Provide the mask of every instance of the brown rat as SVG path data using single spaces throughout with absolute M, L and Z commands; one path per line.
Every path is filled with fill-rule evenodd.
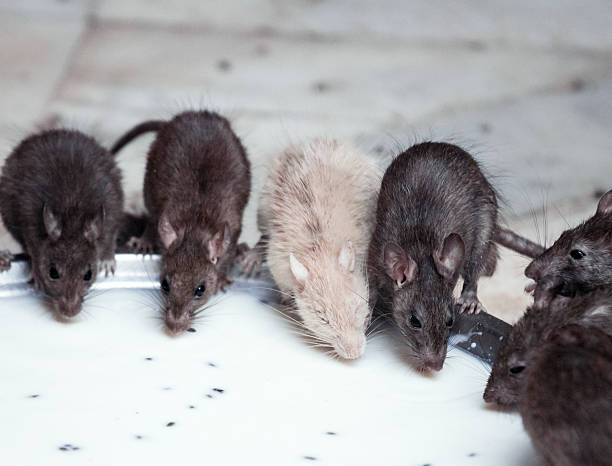
M 555 295 L 559 294 L 570 297 L 587 292 L 601 286 L 612 286 L 612 189 L 600 198 L 595 215 L 574 228 L 564 231 L 554 244 L 530 263 L 524 272 L 527 277 L 535 280 L 535 284 L 530 284 L 526 289 L 534 292 L 534 306 L 538 308 L 546 306 Z
M 123 207 L 123 193 L 121 185 L 121 174 L 112 155 L 92 138 L 78 131 L 59 129 L 41 132 L 24 139 L 7 158 L 0 180 L 0 211 L 5 226 L 30 257 L 35 286 L 48 298 L 57 314 L 67 318 L 72 317 L 80 311 L 84 296 L 100 270 L 114 273 L 115 263 L 114 257 L 116 238 Z
M 521 387 L 524 383 L 525 369 L 529 367 L 532 356 L 535 350 L 541 343 L 544 335 L 558 327 L 572 323 L 587 326 L 597 327 L 612 334 L 612 288 L 601 288 L 588 294 L 571 299 L 559 296 L 551 301 L 548 306 L 539 309 L 529 308 L 521 318 L 513 326 L 509 333 L 501 343 L 496 359 L 492 367 L 489 379 L 483 395 L 484 400 L 509 408 L 516 408 Z
M 546 464 L 558 466 L 587 465 L 609 465 L 612 457 L 612 337 L 596 328 L 573 325 L 569 325 L 553 330 L 534 353 L 530 366 L 526 371 L 524 386 L 520 394 L 519 408 L 525 429 L 530 436 L 534 447 Z
M 136 251 L 151 252 L 156 242 L 162 245 L 161 288 L 167 304 L 163 310 L 165 325 L 170 332 L 179 333 L 188 329 L 195 315 L 216 292 L 225 289 L 231 282 L 229 270 L 237 254 L 237 241 L 241 233 L 243 212 L 249 197 L 251 184 L 250 164 L 243 146 L 226 119 L 216 113 L 205 111 L 189 111 L 177 115 L 168 122 L 145 122 L 132 129 L 113 146 L 113 151 L 119 150 L 133 138 L 147 131 L 157 131 L 157 136 L 149 149 L 144 184 L 144 202 L 149 215 L 149 220 L 143 236 L 129 241 Z
M 483 309 L 477 297 L 477 280 L 482 275 L 490 275 L 494 272 L 498 255 L 496 240 L 527 253 L 538 251 L 538 246 L 498 227 L 498 208 L 496 194 L 474 159 L 459 147 L 445 143 L 428 142 L 415 145 L 396 157 L 387 169 L 382 182 L 378 203 L 376 225 L 369 251 L 369 267 L 371 307 L 378 303 L 383 306 L 382 312 L 389 313 L 414 353 L 416 367 L 421 370 L 442 369 L 456 304 L 462 312 L 478 312 Z M 453 290 L 460 274 L 464 280 L 462 296 L 455 302 Z M 512 238 L 521 240 L 513 243 Z
M 374 162 L 351 146 L 334 140 L 320 139 L 288 149 L 273 162 L 261 195 L 258 218 L 262 238 L 251 254 L 267 254 L 268 267 L 282 293 L 291 296 L 295 302 L 297 313 L 306 327 L 321 344 L 332 347 L 341 358 L 350 359 L 358 358 L 366 348 L 365 332 L 370 320 L 367 298 L 368 294 L 365 266 L 368 245 L 372 230 L 377 193 L 380 182 L 380 172 Z M 250 272 L 253 262 L 242 265 Z

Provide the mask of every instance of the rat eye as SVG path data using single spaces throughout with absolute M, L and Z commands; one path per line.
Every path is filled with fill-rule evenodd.
M 410 319 L 410 323 L 412 327 L 420 329 L 422 326 L 422 325 L 419 319 L 413 314 Z
M 161 288 L 163 292 L 168 293 L 170 290 L 170 286 L 168 281 L 164 278 L 161 283 Z
M 49 275 L 51 279 L 56 280 L 60 278 L 60 275 L 55 265 L 51 265 L 49 271 Z
M 195 289 L 194 296 L 198 298 L 199 298 L 203 295 L 205 290 L 205 286 L 202 284 L 201 284 Z
M 522 372 L 525 368 L 525 366 L 515 366 L 510 368 L 510 372 L 513 374 L 518 374 Z
M 449 329 L 450 328 L 453 326 L 454 322 L 454 315 L 452 315 L 447 319 L 446 324 L 446 325 Z
M 90 281 L 92 277 L 92 271 L 90 268 L 86 273 L 83 278 L 84 281 Z
M 570 254 L 573 259 L 579 260 L 585 257 L 585 253 L 583 251 L 576 249 L 572 250 L 571 250 Z

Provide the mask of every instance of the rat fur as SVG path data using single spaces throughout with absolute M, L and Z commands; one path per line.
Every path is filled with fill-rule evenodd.
M 534 292 L 534 307 L 539 308 L 544 307 L 558 294 L 569 297 L 585 293 L 602 286 L 612 286 L 612 189 L 600 198 L 595 215 L 574 228 L 564 231 L 554 244 L 529 264 L 525 271 L 525 275 L 535 281 L 525 289 L 530 292 Z
M 305 326 L 318 342 L 333 348 L 336 354 L 345 359 L 354 359 L 363 354 L 366 343 L 365 332 L 370 320 L 367 298 L 368 290 L 364 266 L 373 225 L 373 219 L 381 173 L 373 161 L 349 145 L 330 139 L 319 139 L 288 149 L 273 162 L 259 201 L 258 224 L 263 237 L 254 251 L 260 256 L 265 250 L 269 269 L 281 292 L 292 297 L 298 314 Z
M 612 454 L 612 337 L 596 328 L 573 325 L 569 325 L 555 329 L 545 338 L 545 342 L 535 351 L 530 365 L 526 372 L 524 384 L 520 397 L 519 408 L 525 429 L 531 438 L 534 447 L 546 464 L 558 466 L 587 465 L 609 465 Z
M 612 334 L 612 288 L 601 288 L 589 294 L 571 299 L 559 296 L 552 300 L 547 307 L 536 309 L 531 307 L 525 313 L 513 326 L 509 333 L 501 343 L 498 354 L 492 368 L 486 388 L 483 395 L 484 400 L 512 409 L 516 408 L 521 388 L 524 383 L 525 369 L 529 367 L 532 356 L 546 334 L 558 327 L 569 324 L 576 324 L 599 328 L 608 333 Z
M 123 209 L 123 196 L 120 171 L 112 155 L 92 138 L 78 131 L 62 129 L 41 132 L 24 139 L 7 158 L 0 180 L 0 210 L 5 226 L 30 257 L 32 275 L 36 288 L 47 297 L 57 315 L 66 318 L 74 317 L 81 309 L 84 296 L 101 269 L 107 274 L 114 273 L 115 263 L 114 257 L 116 238 Z
M 162 249 L 161 288 L 166 304 L 163 310 L 164 324 L 170 333 L 177 334 L 187 330 L 211 296 L 231 284 L 229 270 L 238 252 L 237 242 L 241 232 L 243 213 L 249 197 L 251 186 L 250 166 L 245 149 L 225 118 L 215 113 L 206 111 L 189 111 L 177 115 L 168 122 L 151 121 L 140 124 L 124 135 L 113 147 L 114 152 L 119 150 L 132 139 L 148 131 L 157 131 L 157 135 L 149 150 L 144 183 L 144 201 L 149 217 L 142 237 L 129 239 L 128 244 L 137 252 L 151 252 L 157 244 Z

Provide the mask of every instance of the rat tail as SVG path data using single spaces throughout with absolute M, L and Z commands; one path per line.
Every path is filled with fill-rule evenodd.
M 115 143 L 112 147 L 110 151 L 113 155 L 120 151 L 123 147 L 129 143 L 134 139 L 143 134 L 149 132 L 155 132 L 159 130 L 166 122 L 161 120 L 152 120 L 141 123 L 134 127 L 126 133 L 118 140 Z
M 498 227 L 495 232 L 494 241 L 505 247 L 515 251 L 529 258 L 535 258 L 542 254 L 545 250 L 544 247 L 525 238 L 508 229 Z

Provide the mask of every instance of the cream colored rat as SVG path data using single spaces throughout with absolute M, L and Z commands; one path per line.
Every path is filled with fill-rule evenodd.
M 303 323 L 316 339 L 330 346 L 341 358 L 352 359 L 362 356 L 366 343 L 365 331 L 370 321 L 365 262 L 373 225 L 381 173 L 375 162 L 351 146 L 331 139 L 318 139 L 305 144 L 289 148 L 272 163 L 267 181 L 262 191 L 258 216 L 259 228 L 262 236 L 258 244 L 242 262 L 242 270 L 248 274 L 258 267 L 265 253 L 270 271 L 282 293 L 293 298 L 297 312 Z

